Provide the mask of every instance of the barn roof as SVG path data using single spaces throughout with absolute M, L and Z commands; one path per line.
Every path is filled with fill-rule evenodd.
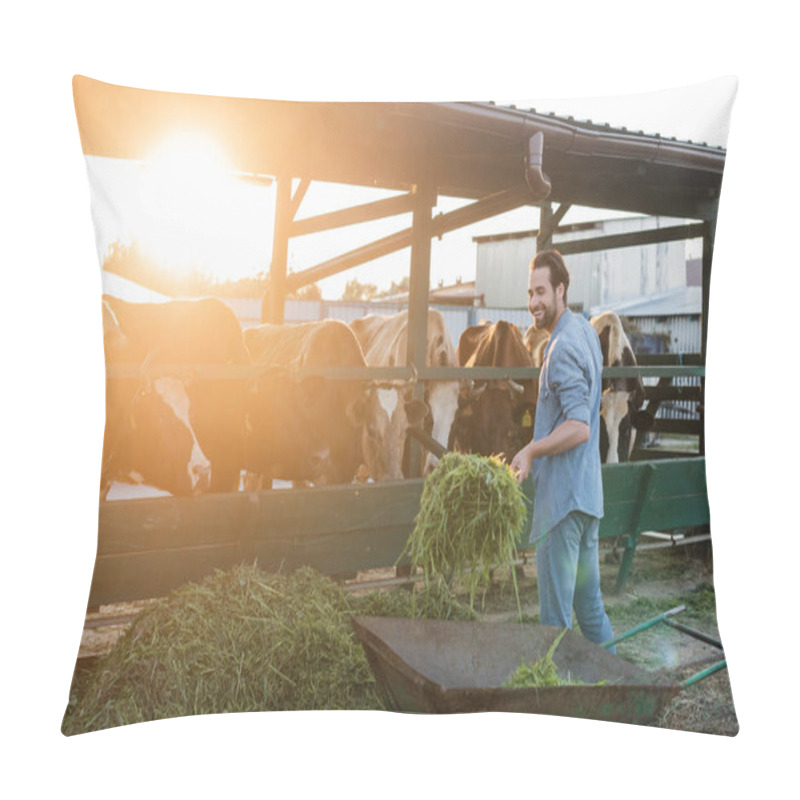
M 549 199 L 555 202 L 699 219 L 714 219 L 725 159 L 724 149 L 606 126 L 484 102 L 424 103 L 374 102 L 302 102 L 237 98 L 161 92 L 116 86 L 76 75 L 73 88 L 84 154 L 146 161 L 153 150 L 171 131 L 190 127 L 203 129 L 222 143 L 237 171 L 253 174 L 307 178 L 314 180 L 405 190 L 429 180 L 442 195 L 478 199 L 524 183 L 532 136 L 542 134 L 541 167 L 551 185 Z

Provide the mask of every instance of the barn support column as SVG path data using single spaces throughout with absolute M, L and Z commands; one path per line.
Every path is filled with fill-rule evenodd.
M 425 368 L 427 349 L 427 331 L 430 279 L 431 240 L 433 235 L 432 214 L 436 201 L 437 193 L 435 187 L 428 185 L 417 185 L 412 217 L 412 235 L 409 286 L 407 364 L 417 371 Z M 421 451 L 419 443 L 415 440 L 410 440 L 410 477 L 419 477 L 421 473 Z M 425 388 L 423 382 L 417 382 L 414 387 L 414 399 L 424 399 Z
M 571 204 L 565 203 L 560 205 L 558 209 L 553 213 L 552 203 L 547 202 L 540 205 L 540 222 L 539 231 L 537 235 L 537 252 L 548 249 L 553 247 L 552 241 L 553 235 L 571 206 Z
M 261 321 L 276 324 L 284 323 L 289 230 L 293 215 L 291 191 L 292 181 L 290 176 L 280 176 L 276 182 L 275 214 L 273 232 L 272 260 L 270 265 L 268 286 L 262 301 Z
M 537 253 L 551 248 L 553 232 L 556 226 L 553 223 L 553 216 L 552 204 L 549 202 L 543 202 L 540 206 L 540 222 L 536 245 Z
M 702 248 L 702 312 L 701 323 L 702 327 L 701 338 L 701 359 L 704 366 L 706 364 L 707 350 L 708 322 L 710 286 L 711 268 L 713 253 L 716 223 L 715 218 L 705 223 Z M 705 455 L 705 425 L 701 426 L 699 449 L 701 455 Z M 705 377 L 701 377 L 701 403 L 704 407 L 705 399 Z M 705 415 L 701 414 L 701 418 Z

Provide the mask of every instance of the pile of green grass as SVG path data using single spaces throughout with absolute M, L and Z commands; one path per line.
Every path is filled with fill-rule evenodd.
M 471 454 L 448 453 L 426 479 L 414 528 L 407 542 L 403 555 L 408 555 L 413 566 L 422 569 L 428 585 L 443 579 L 447 584 L 456 579 L 463 584 L 469 596 L 470 608 L 474 608 L 475 597 L 478 590 L 485 592 L 491 584 L 493 569 L 499 566 L 512 564 L 515 559 L 527 516 L 525 496 L 510 468 L 498 459 Z M 514 576 L 514 588 L 517 593 L 516 580 Z
M 350 615 L 361 615 L 471 619 L 475 615 L 444 588 L 415 595 L 404 589 L 370 593 L 357 597 L 308 567 L 289 575 L 268 573 L 244 566 L 218 573 L 199 584 L 190 584 L 143 610 L 110 653 L 98 661 L 94 668 L 74 685 L 61 730 L 68 735 L 144 721 L 195 714 L 275 710 L 384 709 L 363 650 L 352 629 Z
M 566 627 L 555 639 L 545 655 L 534 662 L 521 664 L 503 685 L 504 688 L 552 687 L 586 685 L 583 681 L 572 678 L 568 673 L 566 677 L 562 677 L 556 665 L 553 660 L 553 656 L 562 639 L 566 633 Z M 591 685 L 605 685 L 606 681 L 602 681 Z

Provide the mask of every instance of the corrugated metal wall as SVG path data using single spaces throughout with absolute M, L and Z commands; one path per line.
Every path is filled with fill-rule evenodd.
M 587 310 L 595 306 L 617 303 L 667 291 L 686 284 L 686 243 L 679 241 L 653 245 L 623 248 L 568 256 L 565 261 L 570 272 L 570 286 L 568 298 L 571 305 Z M 529 265 L 536 250 L 536 237 L 527 233 L 515 235 L 477 238 L 476 293 L 483 294 L 487 305 L 495 307 L 525 308 Z M 553 246 L 557 249 L 560 242 L 674 226 L 685 221 L 666 218 L 638 217 L 602 221 L 585 229 L 555 236 Z

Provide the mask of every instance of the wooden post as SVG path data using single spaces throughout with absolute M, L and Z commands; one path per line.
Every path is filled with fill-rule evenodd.
M 707 221 L 705 233 L 703 237 L 702 254 L 702 312 L 701 323 L 702 327 L 701 342 L 701 356 L 703 365 L 706 365 L 707 349 L 708 323 L 711 266 L 712 262 L 716 223 L 715 219 Z M 701 428 L 699 447 L 700 455 L 705 455 L 705 424 Z M 701 376 L 701 404 L 705 404 L 705 378 Z
M 289 230 L 292 216 L 291 207 L 291 177 L 282 175 L 276 182 L 275 212 L 273 234 L 272 259 L 270 267 L 268 288 L 262 301 L 261 321 L 276 324 L 282 324 L 284 320 Z
M 552 236 L 554 227 L 552 204 L 549 202 L 543 202 L 540 206 L 540 219 L 539 232 L 537 236 L 537 252 L 552 248 Z
M 420 371 L 426 367 L 428 307 L 430 280 L 430 266 L 432 227 L 432 211 L 436 201 L 436 189 L 428 185 L 417 186 L 412 218 L 413 229 L 411 251 L 409 289 L 407 364 Z M 410 477 L 419 477 L 421 473 L 421 452 L 419 443 L 415 440 L 410 440 Z M 414 399 L 424 399 L 425 387 L 421 381 L 414 386 Z

